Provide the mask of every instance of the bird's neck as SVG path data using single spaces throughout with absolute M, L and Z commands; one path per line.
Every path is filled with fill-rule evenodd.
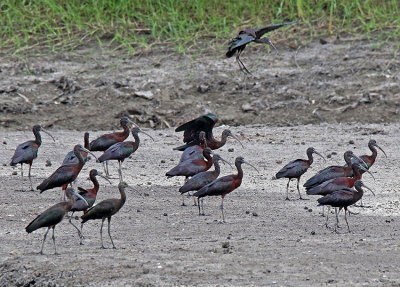
M 134 150 L 137 149 L 140 143 L 140 139 L 137 133 L 136 133 L 131 134 L 133 135 L 135 141 L 133 142 Z
M 235 162 L 236 169 L 237 167 L 237 173 L 238 171 L 237 176 L 238 178 L 242 178 L 243 176 L 243 174 L 242 163 L 238 163 L 240 162 L 236 163 Z
M 361 179 L 362 176 L 360 172 L 359 168 L 353 168 L 353 175 L 354 173 L 353 177 L 356 181 L 357 180 Z
M 209 144 L 208 144 L 210 148 L 214 150 L 217 149 L 218 149 L 226 144 L 227 138 L 227 136 L 222 136 L 220 141 L 219 141 L 213 137 L 211 137 L 210 141 L 209 139 Z
M 123 188 L 119 188 L 120 193 L 121 197 L 120 199 L 121 205 L 121 206 L 125 203 L 126 199 L 126 194 Z
M 84 147 L 89 150 L 90 150 L 89 139 L 89 133 L 85 133 L 84 138 Z
M 220 173 L 220 168 L 219 161 L 218 160 L 214 162 L 214 164 L 215 170 L 214 170 L 217 175 L 221 174 Z
M 354 197 L 355 200 L 357 201 L 361 199 L 363 195 L 364 192 L 363 191 L 361 187 L 356 187 L 357 192 L 355 192 Z
M 351 168 L 351 156 L 350 156 L 346 154 L 344 155 L 344 159 L 347 165 Z
M 83 165 L 85 163 L 84 159 L 81 154 L 79 149 L 75 149 L 74 152 L 74 153 L 77 158 L 79 162 L 79 163 Z
M 33 132 L 35 137 L 35 143 L 39 146 L 41 145 L 42 141 L 40 132 L 38 130 L 34 130 Z
M 90 178 L 94 186 L 92 190 L 93 190 L 93 193 L 97 194 L 97 193 L 99 189 L 99 184 L 97 179 L 96 176 L 90 176 Z
M 307 152 L 308 159 L 308 163 L 310 166 L 313 162 L 313 156 L 312 152 L 308 153 Z
M 371 157 L 376 158 L 377 156 L 377 148 L 376 150 L 375 146 L 371 145 L 369 145 L 369 149 L 370 149 L 372 153 Z

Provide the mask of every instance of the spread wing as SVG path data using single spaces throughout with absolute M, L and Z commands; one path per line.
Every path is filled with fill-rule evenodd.
M 226 57 L 232 57 L 240 47 L 242 47 L 255 40 L 256 39 L 252 36 L 244 33 L 241 33 L 235 38 L 230 41 L 227 53 L 226 52 Z
M 284 26 L 291 25 L 296 23 L 299 22 L 299 19 L 296 20 L 291 22 L 286 22 L 279 24 L 274 24 L 266 26 L 261 28 L 255 29 L 255 31 L 254 31 L 258 39 L 264 35 L 265 34 L 272 31 L 280 28 Z

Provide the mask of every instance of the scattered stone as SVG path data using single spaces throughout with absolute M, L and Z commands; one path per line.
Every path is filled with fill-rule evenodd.
M 166 213 L 164 213 L 163 216 L 168 216 L 168 214 Z
M 203 93 L 205 93 L 209 91 L 210 90 L 210 86 L 206 84 L 201 84 L 200 86 L 199 84 L 198 90 L 197 88 L 198 92 Z
M 354 144 L 354 140 L 350 140 L 349 143 L 350 144 Z
M 276 160 L 277 165 L 278 164 L 282 164 L 282 160 Z
M 2 144 L 7 145 L 7 142 L 5 141 L 2 142 L 4 143 Z
M 258 214 L 255 212 L 254 212 L 252 214 L 254 217 L 258 217 Z
M 161 160 L 161 163 L 166 163 L 166 161 L 165 160 Z
M 17 171 L 13 171 L 12 174 L 13 175 L 17 175 Z
M 307 210 L 310 212 L 314 211 L 310 208 Z
M 52 164 L 50 160 L 46 160 L 45 166 L 48 167 L 52 166 Z
M 247 211 L 244 213 L 249 214 L 250 214 L 250 211 Z
M 311 235 L 315 235 L 316 234 L 314 230 L 313 232 L 312 230 Z
M 138 91 L 134 93 L 134 96 L 143 98 L 149 100 L 153 99 L 154 97 L 154 96 L 152 92 L 153 91 Z
M 228 148 L 228 152 L 234 152 L 234 148 Z
M 222 248 L 229 248 L 230 247 L 230 243 L 228 242 L 223 242 L 222 244 Z

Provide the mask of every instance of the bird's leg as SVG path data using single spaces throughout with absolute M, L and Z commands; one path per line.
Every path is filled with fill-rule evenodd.
M 111 217 L 108 217 L 108 232 L 111 242 L 113 246 L 113 249 L 117 249 L 114 244 L 113 241 L 112 237 L 111 236 L 110 228 L 111 222 Z
M 300 178 L 301 177 L 297 178 L 297 188 L 299 195 L 299 199 L 302 200 L 307 200 L 309 199 L 302 198 L 299 187 L 299 182 Z
M 349 225 L 347 219 L 347 215 L 346 217 L 347 213 L 347 208 L 345 208 L 345 219 L 348 229 L 349 234 L 350 232 L 350 230 Z
M 107 174 L 105 175 L 109 176 L 109 170 L 108 161 L 106 161 L 106 164 Z
M 201 215 L 201 208 L 200 203 L 200 199 L 198 196 L 197 200 L 198 202 L 199 216 Z
M 80 245 L 83 245 L 83 240 L 84 236 L 83 235 L 83 230 L 82 232 L 83 228 L 83 223 L 81 223 L 81 227 L 80 232 L 81 235 L 80 240 Z
M 335 207 L 336 222 L 335 229 L 335 233 L 337 230 L 337 228 L 341 228 L 339 226 L 339 222 L 337 208 Z
M 184 203 L 185 196 L 186 195 L 182 194 L 182 202 L 181 206 L 186 206 L 185 201 Z
M 73 211 L 69 219 L 69 223 L 78 231 L 78 235 L 81 239 L 81 235 L 82 236 L 80 231 L 79 229 L 72 221 L 73 216 L 74 212 Z
M 222 213 L 222 222 L 225 223 L 224 213 L 223 206 L 224 197 L 222 197 L 221 206 L 220 206 Z
M 21 177 L 23 177 L 23 163 L 21 163 Z
M 29 164 L 29 171 L 28 175 L 30 183 L 30 187 L 31 189 L 29 190 L 34 191 L 32 184 L 31 175 L 31 165 L 33 164 Z M 22 165 L 21 166 L 22 168 Z
M 119 165 L 119 170 L 118 168 L 119 175 L 119 179 L 121 183 L 122 181 L 122 174 L 121 161 L 118 161 Z
M 326 228 L 329 228 L 328 223 L 329 214 L 329 210 L 328 210 L 326 218 L 326 220 L 325 224 Z
M 103 246 L 103 241 L 102 234 L 103 224 L 105 220 L 105 218 L 102 218 L 101 229 L 100 228 L 101 243 L 101 247 L 102 249 L 106 249 L 104 245 Z
M 200 214 L 204 216 L 205 215 L 204 208 L 204 198 L 201 199 L 201 204 L 202 214 Z
M 239 65 L 240 69 L 240 70 L 246 74 L 252 75 L 252 73 L 248 70 L 240 59 L 240 56 L 241 52 L 240 50 L 237 54 L 236 59 Z
M 287 184 L 286 196 L 287 195 L 285 200 L 290 200 L 288 195 L 289 193 L 288 194 L 289 190 L 290 179 L 291 181 L 290 177 Z
M 45 234 L 44 235 L 43 242 L 42 243 L 42 247 L 40 253 L 41 254 L 43 255 L 44 244 L 48 233 L 51 227 L 48 227 L 48 228 Z
M 322 216 L 324 217 L 325 216 L 324 213 L 324 208 L 325 206 L 323 204 L 322 209 Z
M 53 231 L 52 238 L 54 246 L 55 252 L 54 254 L 58 255 L 56 254 L 58 254 L 56 249 L 55 236 L 55 226 L 51 227 L 53 228 Z
M 357 215 L 360 213 L 353 212 L 348 209 L 347 210 L 347 211 L 349 215 L 354 214 L 352 215 Z
M 196 201 L 195 197 L 193 197 L 194 201 L 194 202 L 193 206 L 197 206 L 197 199 Z M 189 196 L 191 195 L 189 194 L 188 192 Z

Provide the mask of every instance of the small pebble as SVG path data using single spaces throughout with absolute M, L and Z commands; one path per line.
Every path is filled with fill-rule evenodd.
M 2 142 L 4 143 L 2 144 L 7 145 L 7 142 L 5 141 Z
M 244 212 L 247 214 L 248 214 L 251 212 L 249 211 Z
M 168 214 L 166 213 L 164 213 L 163 216 L 168 216 Z
M 17 171 L 13 171 L 12 174 L 13 175 L 17 175 Z
M 354 142 L 355 141 L 351 140 L 350 139 L 349 144 L 354 144 Z
M 222 248 L 229 248 L 230 247 L 230 243 L 228 242 L 223 242 L 222 244 Z
M 46 160 L 45 166 L 48 167 L 52 166 L 52 164 L 50 160 Z
M 234 152 L 234 148 L 230 148 L 229 147 L 228 152 Z
M 310 209 L 307 210 L 310 212 L 314 211 L 310 208 Z
M 254 212 L 251 214 L 255 217 L 257 217 L 259 215 L 255 212 Z
M 166 163 L 166 161 L 165 160 L 161 160 L 161 163 Z
M 315 235 L 315 231 L 313 231 L 312 230 L 311 235 Z

